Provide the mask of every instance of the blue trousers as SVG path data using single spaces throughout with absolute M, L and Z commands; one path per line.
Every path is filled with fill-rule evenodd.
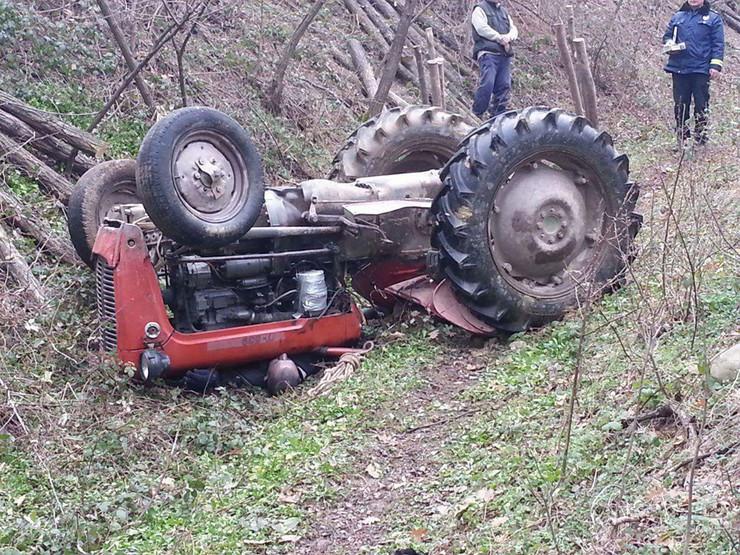
M 499 55 L 485 54 L 478 60 L 480 71 L 480 82 L 474 98 L 472 111 L 476 116 L 481 117 L 488 111 L 491 117 L 497 116 L 507 110 L 511 91 L 511 75 L 512 57 Z

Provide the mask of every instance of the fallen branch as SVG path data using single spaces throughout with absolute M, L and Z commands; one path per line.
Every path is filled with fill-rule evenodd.
M 8 113 L 23 121 L 29 126 L 40 133 L 62 140 L 77 149 L 97 157 L 102 155 L 107 149 L 107 145 L 91 134 L 61 121 L 47 112 L 31 107 L 14 97 L 0 90 L 0 110 Z
M 0 131 L 20 144 L 28 145 L 57 162 L 66 162 L 75 154 L 73 161 L 73 169 L 80 174 L 85 172 L 96 164 L 95 159 L 84 154 L 78 154 L 76 149 L 52 136 L 40 134 L 21 120 L 6 112 L 0 111 Z
M 729 27 L 735 31 L 735 32 L 740 33 L 740 17 L 736 16 L 726 9 L 720 9 L 720 13 L 724 16 L 724 21 L 727 25 Z
M 369 99 L 373 99 L 377 93 L 378 87 L 378 83 L 371 65 L 367 57 L 367 54 L 359 41 L 355 39 L 349 39 L 348 44 L 352 62 Z M 392 91 L 389 91 L 388 98 L 397 106 L 406 107 L 409 103 Z
M 359 5 L 356 0 L 343 0 L 347 9 L 356 19 L 360 26 L 373 40 L 378 47 L 378 51 L 384 53 L 388 51 L 390 47 L 389 42 L 385 40 L 382 34 L 372 22 L 363 9 Z M 398 75 L 403 79 L 407 81 L 416 83 L 417 81 L 415 76 L 411 70 L 400 63 L 398 69 Z
M 0 220 L 4 212 L 6 221 L 23 232 L 33 237 L 41 249 L 49 252 L 68 264 L 79 265 L 79 259 L 75 256 L 75 252 L 69 240 L 55 233 L 43 219 L 35 214 L 16 197 L 13 192 L 0 183 Z
M 624 429 L 633 424 L 637 424 L 656 419 L 677 419 L 677 414 L 669 405 L 663 405 L 655 410 L 645 414 L 639 415 L 629 418 L 622 419 L 620 423 Z
M 0 161 L 4 160 L 17 168 L 28 177 L 35 180 L 44 188 L 66 205 L 73 185 L 66 179 L 51 169 L 39 159 L 27 151 L 20 145 L 0 132 Z
M 15 247 L 10 236 L 6 231 L 2 224 L 0 224 L 0 268 L 6 271 L 24 291 L 27 298 L 37 304 L 41 304 L 45 301 L 46 295 L 43 286 L 32 273 L 30 268 L 24 259 Z
M 394 37 L 394 33 L 387 21 L 378 10 L 366 0 L 359 0 L 359 4 L 368 17 L 383 36 L 388 43 L 392 42 Z
M 373 70 L 370 64 L 365 50 L 359 40 L 351 38 L 348 42 L 348 47 L 353 64 L 368 97 L 373 98 L 377 91 L 378 83 Z
M 740 440 L 710 452 L 696 456 L 696 465 L 714 456 L 722 456 L 731 453 L 740 446 Z M 677 471 L 684 467 L 689 466 L 694 461 L 693 457 L 683 461 L 674 467 L 672 471 Z

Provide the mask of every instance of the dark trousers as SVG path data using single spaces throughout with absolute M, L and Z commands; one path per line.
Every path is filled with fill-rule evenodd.
M 507 110 L 511 91 L 511 72 L 512 58 L 508 56 L 485 54 L 478 61 L 480 72 L 480 82 L 474 98 L 474 102 L 472 110 L 476 116 L 481 117 L 488 111 L 492 118 Z
M 686 140 L 692 135 L 688 124 L 692 100 L 694 104 L 695 129 L 694 138 L 697 143 L 704 145 L 707 141 L 707 129 L 710 94 L 709 89 L 709 75 L 700 73 L 686 74 L 672 74 L 673 80 L 674 111 L 676 123 L 676 131 L 679 139 Z

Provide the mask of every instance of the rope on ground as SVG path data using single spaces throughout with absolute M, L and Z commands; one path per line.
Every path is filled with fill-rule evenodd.
M 334 366 L 324 370 L 318 384 L 312 388 L 307 392 L 307 396 L 311 398 L 315 398 L 326 395 L 337 385 L 349 379 L 360 367 L 364 356 L 374 348 L 373 342 L 366 342 L 362 349 L 355 352 L 343 354 Z

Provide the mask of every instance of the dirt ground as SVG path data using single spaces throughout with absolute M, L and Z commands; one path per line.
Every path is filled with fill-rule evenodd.
M 358 456 L 362 466 L 341 485 L 339 499 L 313 505 L 309 511 L 312 524 L 307 535 L 296 547 L 296 553 L 302 555 L 326 554 L 337 555 L 356 553 L 359 546 L 380 546 L 392 542 L 388 539 L 394 528 L 394 523 L 401 514 L 413 513 L 422 518 L 450 509 L 444 491 L 424 491 L 423 486 L 434 482 L 440 469 L 439 455 L 445 439 L 456 433 L 465 420 L 476 414 L 477 406 L 459 398 L 460 393 L 477 383 L 482 369 L 494 354 L 489 347 L 478 349 L 463 346 L 447 349 L 432 363 L 421 370 L 425 384 L 410 394 L 378 408 L 370 418 L 379 424 L 370 438 L 371 447 Z M 406 531 L 420 541 L 427 534 L 423 528 Z M 495 339 L 489 344 L 496 346 Z

